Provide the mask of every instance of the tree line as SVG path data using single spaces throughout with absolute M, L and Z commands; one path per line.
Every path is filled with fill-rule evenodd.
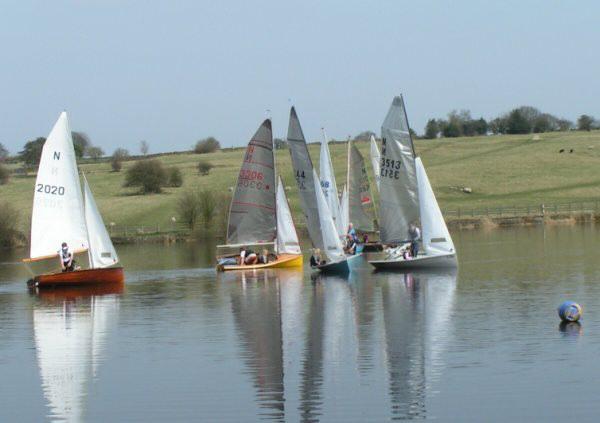
M 477 119 L 473 119 L 469 110 L 453 111 L 448 114 L 447 119 L 429 119 L 425 127 L 423 138 L 430 139 L 441 137 L 456 137 L 495 134 L 517 134 L 540 133 L 575 129 L 589 131 L 593 129 L 600 129 L 600 122 L 590 115 L 583 114 L 578 118 L 576 123 L 564 118 L 560 118 L 549 113 L 545 113 L 534 107 L 528 106 L 521 106 L 488 121 L 481 117 Z

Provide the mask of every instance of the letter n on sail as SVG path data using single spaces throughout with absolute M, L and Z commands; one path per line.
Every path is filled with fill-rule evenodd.
M 53 159 L 56 160 L 60 160 L 60 154 L 62 153 L 55 151 L 54 150 Z

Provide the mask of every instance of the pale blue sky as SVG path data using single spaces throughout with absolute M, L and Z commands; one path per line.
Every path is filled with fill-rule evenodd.
M 84 131 L 108 153 L 120 146 L 137 153 L 140 139 L 148 140 L 152 152 L 187 149 L 199 138 L 214 134 L 225 146 L 245 144 L 270 108 L 276 136 L 286 136 L 290 99 L 296 105 L 306 136 L 311 140 L 320 138 L 319 128 L 324 125 L 331 137 L 340 138 L 368 129 L 378 132 L 393 95 L 404 93 L 411 126 L 421 133 L 427 118 L 444 116 L 452 109 L 469 108 L 474 116 L 491 117 L 524 103 L 573 120 L 584 112 L 600 117 L 600 53 L 600 1 L 401 1 L 183 1 L 18 1 L 0 2 L 0 142 L 16 153 L 28 138 L 46 136 L 62 109 L 69 110 L 72 129 Z

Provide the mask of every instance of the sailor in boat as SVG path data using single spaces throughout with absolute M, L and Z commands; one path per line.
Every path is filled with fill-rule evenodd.
M 69 272 L 75 270 L 75 263 L 74 256 L 72 252 L 68 247 L 67 243 L 63 241 L 61 248 L 58 252 L 60 259 L 61 266 L 62 272 Z
M 317 249 L 314 249 L 312 254 L 310 258 L 310 266 L 314 268 L 320 265 L 326 264 L 326 261 L 322 259 L 320 249 L 316 248 Z
M 253 251 L 246 247 L 242 247 L 241 249 L 240 247 L 240 266 L 247 265 L 252 265 L 257 263 L 258 259 L 258 258 L 257 254 L 253 252 Z
M 262 264 L 267 264 L 273 260 L 276 260 L 277 258 L 275 254 L 271 254 L 268 249 L 263 249 L 261 254 L 258 257 L 257 263 Z
M 411 253 L 412 257 L 417 257 L 417 256 L 419 249 L 419 243 L 421 236 L 421 232 L 419 228 L 416 224 L 412 223 L 409 227 L 409 237 L 411 245 Z
M 348 234 L 346 237 L 345 247 L 344 249 L 346 254 L 350 254 L 352 255 L 356 254 L 356 250 L 357 244 L 356 238 Z

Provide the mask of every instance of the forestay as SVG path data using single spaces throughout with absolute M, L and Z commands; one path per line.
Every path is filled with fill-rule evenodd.
M 285 191 L 281 178 L 280 176 L 278 179 L 276 203 L 277 213 L 277 254 L 301 254 L 300 244 L 292 217 Z
M 346 228 L 342 225 L 340 213 L 340 206 L 337 188 L 333 166 L 328 145 L 328 141 L 324 128 L 323 131 L 323 140 L 321 144 L 320 155 L 320 182 L 326 200 L 331 212 L 332 217 L 337 229 L 339 235 L 344 235 Z
M 395 97 L 382 126 L 382 139 L 380 179 L 380 235 L 382 243 L 395 243 L 409 239 L 408 231 L 409 225 L 419 219 L 419 201 L 418 197 L 414 150 L 403 100 L 401 96 Z
M 35 187 L 32 216 L 30 258 L 34 259 L 57 255 L 62 242 L 66 242 L 72 250 L 79 250 L 88 248 L 82 196 L 74 149 L 66 112 L 62 112 L 43 146 Z
M 381 156 L 374 136 L 371 134 L 370 141 L 370 152 L 371 162 L 375 178 L 376 185 L 378 192 L 380 188 L 380 164 Z
M 349 140 L 348 147 L 348 164 L 347 179 L 349 211 L 349 222 L 352 222 L 355 228 L 364 231 L 374 231 L 373 216 L 373 207 L 368 176 L 363 156 L 353 143 Z
M 315 170 L 313 168 L 313 176 L 317 202 L 319 220 L 324 246 L 322 249 L 327 257 L 329 262 L 337 262 L 345 259 L 346 257 L 339 237 L 328 206 L 325 198 L 318 181 L 318 177 Z
M 429 181 L 420 157 L 415 160 L 419 194 L 422 231 L 422 239 L 425 252 L 429 255 L 447 254 L 455 252 L 454 245 Z
M 314 247 L 324 249 L 323 239 L 320 228 L 316 192 L 322 192 L 319 182 L 317 191 L 315 189 L 315 184 L 319 179 L 314 180 L 313 165 L 306 144 L 302 129 L 294 107 L 292 107 L 290 113 L 290 117 L 287 138 L 292 163 L 293 171 L 298 186 L 301 207 L 306 219 L 309 235 Z
M 261 242 L 274 242 L 276 231 L 276 190 L 274 168 L 273 143 L 271 122 L 268 118 L 260 126 L 248 144 L 238 178 L 235 192 L 230 207 L 227 240 L 227 244 L 249 244 Z
M 85 219 L 87 227 L 89 243 L 90 268 L 104 268 L 116 264 L 119 260 L 116 252 L 98 209 L 92 193 L 87 182 L 87 180 L 84 175 L 84 190 L 85 212 Z

